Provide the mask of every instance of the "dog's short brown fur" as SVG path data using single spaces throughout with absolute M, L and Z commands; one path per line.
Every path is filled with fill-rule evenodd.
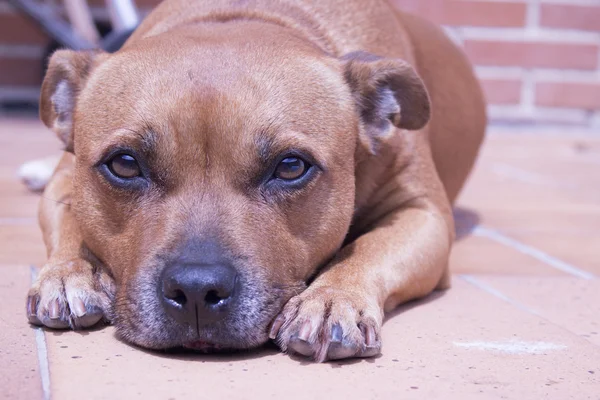
M 384 1 L 366 0 L 166 0 L 143 23 L 118 53 L 57 51 L 53 56 L 42 88 L 41 115 L 44 123 L 58 134 L 67 150 L 44 196 L 39 214 L 49 258 L 28 296 L 29 321 L 55 328 L 91 326 L 103 317 L 113 322 L 122 338 L 148 348 L 194 345 L 203 349 L 256 347 L 274 338 L 282 349 L 321 360 L 378 355 L 383 312 L 449 284 L 448 259 L 455 232 L 450 208 L 471 169 L 484 133 L 486 121 L 481 91 L 466 58 L 437 27 L 419 18 L 395 10 Z M 235 267 L 241 288 L 225 320 L 200 325 L 175 323 L 159 302 L 159 278 L 166 265 L 191 251 L 198 261 L 215 251 Z M 106 177 L 106 157 L 120 149 L 135 153 L 145 177 L 134 186 L 117 186 Z M 299 155 L 313 166 L 303 185 L 291 187 L 270 179 L 271 168 L 287 154 Z

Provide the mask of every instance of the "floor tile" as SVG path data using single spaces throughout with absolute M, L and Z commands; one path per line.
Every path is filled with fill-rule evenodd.
M 46 260 L 46 250 L 43 241 L 39 225 L 28 222 L 25 224 L 18 223 L 14 224 L 0 224 L 0 264 L 23 264 L 41 266 Z
M 460 206 L 473 210 L 480 215 L 479 223 L 522 243 L 535 248 L 576 267 L 598 275 L 600 271 L 600 216 L 600 175 L 596 172 L 600 166 L 600 137 L 583 137 L 579 138 L 551 137 L 540 140 L 539 136 L 490 135 L 476 169 L 458 202 Z
M 514 249 L 484 237 L 479 237 L 471 235 L 464 239 L 456 242 L 452 250 L 450 261 L 450 269 L 453 274 L 492 274 L 525 276 L 532 275 L 536 276 L 555 275 L 561 275 L 565 276 L 565 274 L 532 257 L 519 252 Z
M 6 118 L 0 118 L 0 148 L 3 156 L 0 160 L 0 166 L 8 166 L 12 168 L 16 171 L 22 163 L 38 158 L 42 158 L 48 156 L 58 153 L 62 147 L 61 143 L 54 133 L 48 130 L 36 117 L 26 119 Z
M 383 331 L 384 349 L 381 358 L 346 363 L 310 364 L 268 351 L 235 356 L 187 356 L 145 352 L 114 340 L 112 327 L 85 334 L 73 333 L 47 334 L 52 381 L 52 396 L 62 399 L 114 399 L 116 389 L 120 398 L 184 398 L 201 394 L 203 398 L 319 398 L 325 396 L 360 398 L 508 398 L 597 399 L 600 372 L 599 368 L 600 348 L 558 326 L 519 309 L 461 280 L 457 280 L 453 289 L 422 302 L 406 306 L 387 321 Z M 73 371 L 77 371 L 78 380 L 73 381 Z
M 0 272 L 2 276 L 0 283 L 0 358 L 1 362 L 0 371 L 0 398 L 5 399 L 21 399 L 25 400 L 42 398 L 42 389 L 36 344 L 35 332 L 27 322 L 25 314 L 25 297 L 31 281 L 31 274 L 29 266 L 0 265 Z
M 586 280 L 570 278 L 543 277 L 539 278 L 531 277 L 525 278 L 489 276 L 480 276 L 475 278 L 518 302 L 547 320 L 585 338 L 600 347 L 600 280 Z M 597 363 L 600 365 L 600 358 Z

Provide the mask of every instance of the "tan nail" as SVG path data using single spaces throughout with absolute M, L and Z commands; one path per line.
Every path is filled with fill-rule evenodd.
M 50 319 L 58 319 L 60 315 L 60 306 L 59 301 L 60 300 L 56 299 L 49 304 L 49 315 Z
M 72 312 L 78 317 L 82 317 L 82 316 L 86 315 L 87 311 L 84 302 L 78 297 L 74 297 L 73 301 L 70 304 Z
M 36 294 L 35 296 L 29 296 L 27 302 L 27 312 L 29 316 L 34 316 L 37 314 L 37 310 L 39 301 L 39 298 Z
M 367 346 L 371 346 L 375 344 L 376 337 L 374 328 L 370 326 L 369 325 L 366 329 L 365 342 Z
M 310 322 L 305 322 L 302 327 L 297 338 L 304 341 L 308 341 L 311 333 L 312 328 Z
M 269 338 L 274 340 L 277 336 L 281 327 L 284 323 L 285 322 L 285 318 L 283 315 L 279 315 L 274 321 L 272 324 L 269 334 Z

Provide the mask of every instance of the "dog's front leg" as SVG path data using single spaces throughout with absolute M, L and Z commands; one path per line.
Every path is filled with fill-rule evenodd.
M 28 295 L 27 302 L 27 313 L 30 323 L 55 328 L 82 328 L 91 326 L 97 323 L 109 309 L 114 285 L 112 279 L 102 270 L 94 268 L 89 261 L 83 258 L 82 249 L 82 238 L 76 221 L 69 204 L 72 188 L 72 176 L 74 157 L 71 153 L 65 153 L 45 190 L 40 205 L 39 218 L 48 254 L 48 260 L 41 270 Z
M 448 204 L 440 184 L 435 189 L 433 198 L 423 197 L 403 202 L 383 217 L 369 224 L 373 227 L 342 249 L 336 257 L 303 293 L 291 299 L 273 324 L 270 337 L 276 340 L 283 350 L 298 353 L 321 361 L 354 357 L 367 357 L 379 354 L 381 350 L 380 330 L 384 312 L 390 311 L 401 303 L 427 295 L 436 288 L 448 287 L 447 263 L 453 236 L 453 223 Z
M 367 357 L 379 354 L 381 347 L 380 331 L 384 311 L 390 311 L 403 302 L 424 296 L 436 288 L 447 286 L 447 264 L 451 241 L 447 224 L 444 218 L 428 210 L 408 205 L 381 220 L 375 228 L 344 248 L 320 276 L 302 294 L 291 299 L 275 322 L 271 334 L 283 349 L 311 357 L 318 361 L 355 357 Z

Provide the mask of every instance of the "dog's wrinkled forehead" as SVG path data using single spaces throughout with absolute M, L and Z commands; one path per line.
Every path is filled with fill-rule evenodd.
M 181 160 L 186 152 L 196 157 L 200 154 L 219 154 L 212 162 L 221 162 L 246 156 L 248 148 L 265 158 L 288 147 L 317 145 L 324 151 L 335 145 L 336 133 L 349 130 L 354 105 L 337 62 L 308 45 L 286 47 L 286 42 L 297 38 L 286 38 L 253 44 L 248 37 L 232 35 L 220 37 L 214 32 L 206 38 L 190 37 L 183 33 L 149 38 L 109 58 L 95 70 L 79 99 L 78 110 L 85 110 L 87 115 L 78 115 L 76 135 L 82 134 L 90 137 L 84 143 L 92 149 L 103 148 L 115 138 L 134 136 L 144 142 L 177 151 Z

